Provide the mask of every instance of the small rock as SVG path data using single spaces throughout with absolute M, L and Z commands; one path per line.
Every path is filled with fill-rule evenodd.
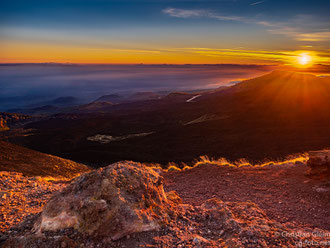
M 0 191 L 0 198 L 2 199 L 6 199 L 7 193 L 6 191 Z
M 198 244 L 208 243 L 209 241 L 206 239 L 202 237 L 197 235 L 197 237 L 196 235 L 193 239 L 193 243 Z
M 324 193 L 329 191 L 329 189 L 327 188 L 323 188 L 319 187 L 321 188 L 316 188 L 316 192 L 320 193 Z

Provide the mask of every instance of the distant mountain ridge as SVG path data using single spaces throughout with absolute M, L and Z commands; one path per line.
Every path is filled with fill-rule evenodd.
M 19 108 L 9 109 L 8 112 L 9 112 L 32 115 L 49 115 L 59 113 L 63 111 L 67 108 L 69 108 L 80 104 L 80 100 L 76 98 L 71 96 L 66 96 L 68 97 L 59 97 L 49 101 L 46 101 L 32 104 L 27 106 L 23 108 Z
M 155 92 L 151 92 L 147 91 L 149 92 L 138 92 L 128 95 L 124 95 L 114 94 L 104 95 L 95 100 L 94 102 L 108 102 L 115 103 L 115 104 L 128 102 L 137 101 L 147 100 L 160 99 L 162 95 Z
M 40 102 L 39 103 L 35 103 L 31 105 L 30 105 L 26 107 L 33 108 L 49 105 L 60 107 L 66 107 L 75 105 L 79 104 L 79 99 L 75 97 L 71 96 L 64 96 L 62 97 L 58 97 L 52 100 Z
M 119 103 L 123 98 L 123 96 L 121 96 L 118 94 L 111 94 L 107 95 L 104 95 L 95 100 L 94 102 L 102 102 Z

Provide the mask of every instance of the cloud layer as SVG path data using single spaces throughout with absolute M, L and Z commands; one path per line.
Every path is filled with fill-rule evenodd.
M 222 15 L 214 12 L 202 9 L 186 9 L 172 8 L 170 7 L 162 10 L 163 13 L 172 17 L 181 18 L 208 18 L 215 19 L 221 21 L 237 21 L 249 24 L 255 24 L 260 25 L 266 27 L 266 29 L 270 34 L 284 35 L 295 40 L 300 41 L 315 42 L 330 41 L 330 23 L 320 23 L 311 16 L 298 16 L 292 19 L 291 23 L 287 22 L 273 22 L 261 20 L 254 19 L 241 16 L 226 15 Z M 267 1 L 259 1 L 249 4 L 253 6 L 266 2 Z
M 272 69 L 268 66 L 256 65 L 164 65 L 58 65 L 52 65 L 42 64 L 36 65 L 23 64 L 21 65 L 0 65 L 0 112 L 13 108 L 21 107 L 43 101 L 51 100 L 57 97 L 66 96 L 73 96 L 87 101 L 91 101 L 96 99 L 103 95 L 116 93 L 123 94 L 129 94 L 140 91 L 177 91 L 198 89 L 202 89 L 224 85 L 231 81 L 263 74 Z

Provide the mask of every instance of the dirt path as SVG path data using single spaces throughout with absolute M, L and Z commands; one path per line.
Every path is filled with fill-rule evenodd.
M 186 204 L 200 205 L 209 198 L 216 197 L 224 201 L 241 202 L 251 201 L 259 205 L 260 208 L 264 210 L 269 217 L 282 223 L 287 222 L 296 222 L 300 225 L 305 225 L 330 230 L 330 197 L 329 182 L 322 182 L 310 179 L 305 176 L 307 165 L 294 165 L 277 167 L 273 166 L 262 168 L 241 168 L 223 167 L 207 164 L 192 169 L 179 172 L 168 172 L 164 174 L 165 180 L 165 191 L 175 190 Z

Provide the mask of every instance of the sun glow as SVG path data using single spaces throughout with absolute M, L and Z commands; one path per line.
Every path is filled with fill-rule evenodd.
M 302 53 L 297 56 L 297 61 L 300 67 L 301 66 L 305 67 L 307 66 L 311 66 L 312 64 L 312 60 L 313 60 L 311 55 L 307 53 Z
M 306 54 L 302 54 L 298 59 L 299 59 L 299 63 L 302 65 L 306 65 L 307 64 L 311 61 L 311 57 L 310 56 Z

